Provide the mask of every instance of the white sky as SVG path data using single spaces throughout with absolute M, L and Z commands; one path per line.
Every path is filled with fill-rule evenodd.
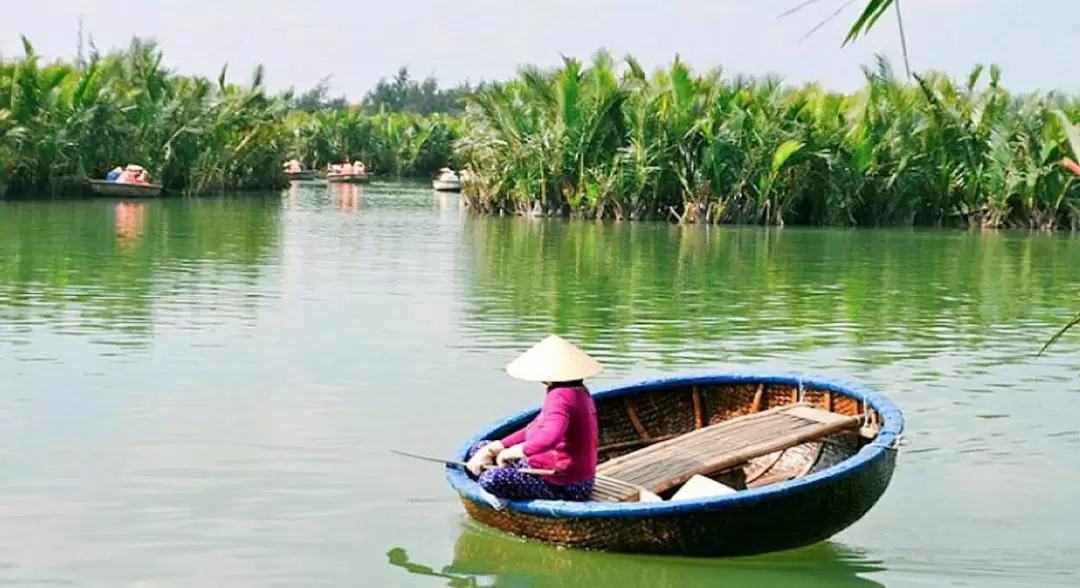
M 442 84 L 513 76 L 519 63 L 556 64 L 561 53 L 587 60 L 598 47 L 607 46 L 617 57 L 631 52 L 649 69 L 668 62 L 677 51 L 699 72 L 721 64 L 728 72 L 779 73 L 792 83 L 816 79 L 835 89 L 851 89 L 861 83 L 860 64 L 870 63 L 875 52 L 887 53 L 898 73 L 903 72 L 894 17 L 887 15 L 874 33 L 841 50 L 840 41 L 864 0 L 848 8 L 839 18 L 806 40 L 800 38 L 844 0 L 826 0 L 779 21 L 777 16 L 801 0 L 543 0 L 400 0 L 393 2 L 307 0 L 287 4 L 278 0 L 161 0 L 132 4 L 131 0 L 11 0 L 0 21 L 0 53 L 21 53 L 20 33 L 28 36 L 39 52 L 49 58 L 74 55 L 79 14 L 101 49 L 123 45 L 135 34 L 159 40 L 168 65 L 190 73 L 216 75 L 227 61 L 234 79 L 247 80 L 256 64 L 264 63 L 270 88 L 312 88 L 323 76 L 332 75 L 332 92 L 358 99 L 382 76 L 391 76 L 400 65 L 408 64 L 415 78 L 435 74 Z M 942 69 L 955 76 L 964 76 L 976 62 L 997 62 L 1004 68 L 1004 82 L 1011 90 L 1080 89 L 1071 62 L 1080 46 L 1073 29 L 1080 16 L 1080 3 L 1060 0 L 902 0 L 913 69 Z

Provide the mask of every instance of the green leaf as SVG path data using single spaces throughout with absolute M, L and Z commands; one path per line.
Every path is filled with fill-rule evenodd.
M 1059 120 L 1065 133 L 1074 160 L 1080 159 L 1080 129 L 1070 121 L 1067 115 L 1061 109 L 1054 109 L 1053 112 Z
M 794 140 L 787 140 L 778 147 L 773 154 L 771 168 L 773 174 L 777 174 L 787 161 L 804 147 L 804 143 Z
M 894 4 L 894 0 L 869 0 L 864 10 L 850 29 L 842 44 L 844 46 L 853 41 L 859 36 L 867 33 L 874 25 L 879 18 Z

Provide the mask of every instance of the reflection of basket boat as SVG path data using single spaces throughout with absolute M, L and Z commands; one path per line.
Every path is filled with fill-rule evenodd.
M 863 554 L 839 544 L 825 542 L 802 549 L 762 556 L 751 560 L 688 560 L 590 552 L 581 550 L 556 550 L 540 544 L 520 541 L 468 525 L 462 532 L 455 545 L 453 563 L 437 568 L 410 561 L 405 549 L 395 548 L 388 553 L 390 563 L 414 574 L 446 578 L 451 586 L 647 586 L 797 586 L 801 588 L 880 588 L 882 584 L 858 575 L 882 570 L 867 561 Z
M 366 173 L 341 174 L 337 173 L 328 173 L 325 177 L 328 182 L 333 183 L 344 183 L 359 184 L 366 183 L 370 180 Z
M 592 502 L 512 501 L 497 504 L 460 468 L 447 468 L 448 479 L 472 519 L 506 532 L 555 544 L 600 550 L 695 556 L 737 556 L 792 549 L 823 541 L 856 522 L 878 501 L 891 480 L 904 419 L 892 401 L 866 388 L 814 379 L 765 374 L 723 374 L 655 380 L 600 392 L 595 396 L 600 427 L 600 480 Z M 636 488 L 642 486 L 666 498 L 693 474 L 704 475 L 733 488 L 734 492 L 709 497 L 639 503 Z M 463 460 L 467 449 L 482 439 L 498 438 L 524 426 L 538 411 L 532 409 L 478 433 L 461 447 L 455 459 Z
M 157 184 L 136 184 L 112 182 L 105 180 L 100 180 L 92 179 L 88 181 L 92 190 L 98 195 L 114 197 L 155 197 L 160 195 L 162 191 L 162 186 Z

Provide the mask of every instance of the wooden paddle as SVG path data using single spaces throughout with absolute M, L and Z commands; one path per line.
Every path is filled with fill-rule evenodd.
M 390 451 L 393 453 L 421 460 L 433 462 L 451 466 L 458 466 L 464 469 L 467 466 L 465 462 L 454 461 L 420 455 L 391 449 Z M 557 474 L 554 470 L 523 468 L 515 470 L 521 473 L 544 476 L 553 476 Z M 500 467 L 495 465 L 485 465 L 483 469 L 490 469 Z

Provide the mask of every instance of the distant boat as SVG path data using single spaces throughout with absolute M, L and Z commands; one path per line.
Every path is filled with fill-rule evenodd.
M 291 159 L 285 163 L 284 175 L 290 180 L 311 180 L 315 178 L 315 171 L 304 169 L 300 161 L 296 159 Z
M 461 188 L 461 179 L 450 179 L 446 180 L 442 179 L 437 179 L 433 181 L 433 188 L 435 191 L 452 192 L 460 192 Z
M 88 181 L 92 190 L 97 194 L 102 196 L 119 197 L 155 197 L 160 196 L 163 186 L 159 184 L 143 184 L 121 183 L 106 180 L 90 179 Z
M 315 170 L 302 170 L 295 172 L 284 172 L 287 178 L 292 181 L 303 181 L 314 180 L 316 176 L 315 174 Z
M 451 192 L 460 192 L 462 181 L 460 177 L 454 172 L 448 168 L 442 168 L 438 177 L 433 182 L 433 188 L 436 191 Z
M 369 179 L 368 175 L 365 173 L 360 173 L 344 174 L 331 172 L 326 174 L 326 180 L 331 183 L 348 183 L 355 184 L 368 183 Z

